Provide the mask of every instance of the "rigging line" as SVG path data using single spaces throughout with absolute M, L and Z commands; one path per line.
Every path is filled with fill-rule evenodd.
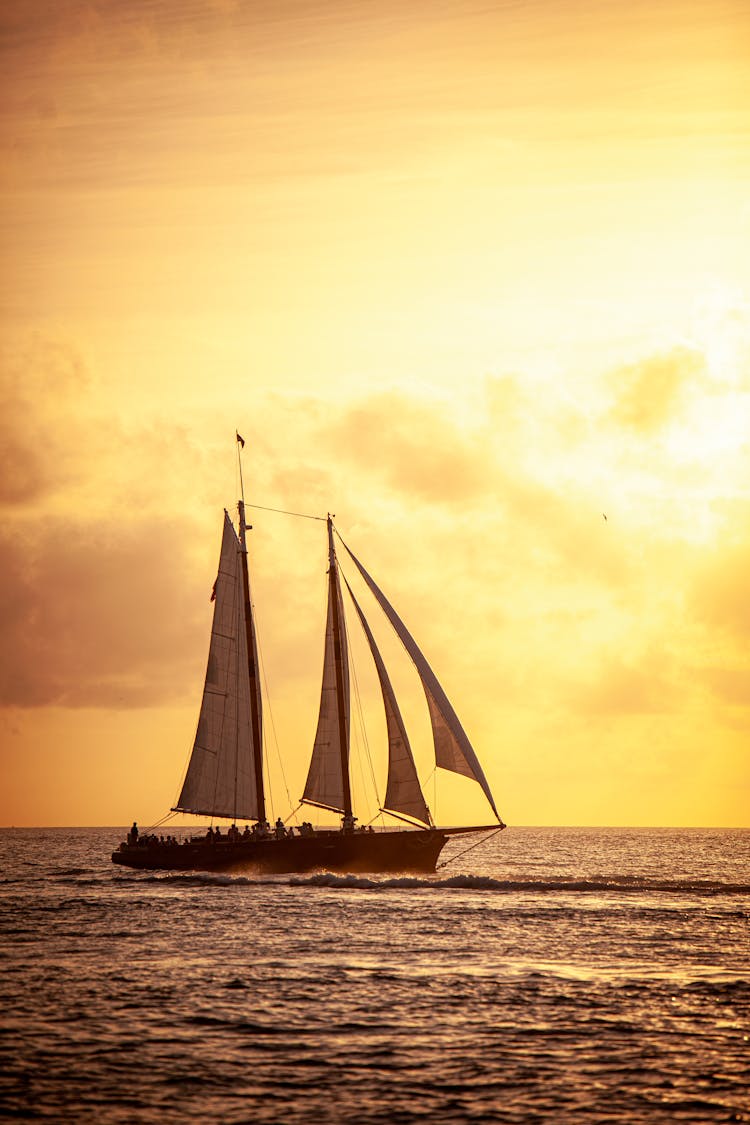
M 368 764 L 370 768 L 370 779 L 372 783 L 372 788 L 378 804 L 378 812 L 370 819 L 369 823 L 380 818 L 383 827 L 386 827 L 386 820 L 383 816 L 382 803 L 374 769 L 370 752 L 370 743 L 368 736 L 367 728 L 364 723 L 364 714 L 362 708 L 362 698 L 360 692 L 359 680 L 356 676 L 356 667 L 351 657 L 351 650 L 350 653 L 350 661 L 352 669 L 352 677 L 354 680 L 354 698 L 356 702 L 356 710 L 358 710 L 360 723 L 364 745 L 365 754 L 367 754 Z M 336 556 L 336 561 L 340 570 L 344 577 L 344 582 L 349 592 L 349 597 L 353 599 L 352 591 L 341 564 L 341 559 Z M 341 542 L 346 546 L 343 539 L 336 529 L 336 525 L 334 522 L 333 529 Z M 362 781 L 364 781 L 364 773 L 360 759 L 360 770 L 362 773 Z
M 156 823 L 145 829 L 145 833 L 150 833 L 155 829 L 160 827 L 172 819 L 173 819 L 176 813 L 173 809 L 170 812 L 166 814 L 159 820 Z
M 271 811 L 271 818 L 273 821 L 273 816 L 275 809 L 273 795 L 273 787 L 270 774 L 270 765 L 267 739 L 264 729 L 263 738 L 263 744 L 265 763 L 265 782 L 268 795 L 268 806 Z M 265 818 L 268 822 L 268 813 Z
M 354 686 L 354 692 L 360 733 L 365 756 L 370 770 L 370 778 L 378 805 L 381 804 L 374 771 L 367 732 L 356 670 L 354 663 L 350 661 Z M 363 789 L 366 788 L 366 778 L 361 755 L 359 755 L 359 766 L 363 784 Z
M 234 780 L 233 803 L 233 823 L 236 823 L 237 813 L 238 778 L 239 764 L 240 720 L 239 710 L 240 689 L 239 644 L 237 650 L 237 659 L 235 665 L 235 679 L 236 717 L 234 747 Z M 244 624 L 244 600 L 238 597 L 237 614 L 237 633 L 238 639 Z
M 352 656 L 351 647 L 348 643 L 352 675 L 355 691 L 355 698 L 361 731 L 372 784 L 378 806 L 382 804 L 380 798 L 371 755 L 358 681 L 356 666 Z M 349 630 L 347 626 L 345 614 L 344 624 L 347 635 L 347 643 L 349 640 Z M 364 771 L 360 758 L 360 770 L 365 782 Z M 345 577 L 345 584 L 349 587 Z
M 272 820 L 275 809 L 273 794 L 273 787 L 271 778 L 270 761 L 270 755 L 268 743 L 267 725 L 264 721 L 262 733 L 262 747 L 265 784 L 268 797 L 266 815 L 266 820 L 268 823 L 268 808 L 270 808 L 270 815 Z M 256 629 L 256 641 L 258 648 L 262 671 L 262 655 Z M 271 714 L 271 725 L 273 730 L 273 719 Z
M 364 714 L 356 671 L 352 665 L 354 673 L 355 689 L 360 723 L 363 734 L 364 745 L 373 789 L 378 807 L 382 804 L 376 779 L 365 722 Z
M 302 806 L 303 802 L 300 802 L 295 809 L 290 812 L 284 820 L 284 823 L 287 824 L 292 818 L 296 816 Z
M 326 522 L 326 518 L 304 513 L 295 512 L 287 510 L 283 510 L 254 503 L 247 503 L 245 506 L 249 508 L 253 508 L 301 518 L 305 518 L 322 522 Z
M 223 744 L 225 726 L 227 719 L 227 710 L 226 701 L 230 696 L 232 673 L 232 668 L 228 665 L 224 676 L 225 698 L 225 703 L 222 708 L 219 726 L 217 749 L 214 753 L 213 771 L 213 787 L 212 808 L 216 808 L 219 782 L 219 774 L 221 755 L 221 748 Z M 239 658 L 238 647 L 232 636 L 227 636 L 227 641 L 230 648 L 234 642 L 235 670 L 235 686 L 237 676 L 236 669 Z M 236 602 L 227 603 L 227 609 L 231 611 L 231 617 L 238 616 L 238 607 Z M 235 737 L 237 736 L 238 702 L 235 698 Z M 235 598 L 237 593 L 237 574 L 233 582 Z M 219 815 L 212 811 L 210 815 L 210 825 L 213 825 L 214 816 Z M 209 651 L 209 661 L 211 657 L 211 646 L 213 642 L 213 627 Z M 203 711 L 203 699 L 200 710 Z M 230 618 L 230 612 L 226 615 Z
M 233 601 L 231 607 L 232 616 L 236 617 L 238 625 L 236 637 L 227 637 L 230 646 L 234 652 L 234 669 L 235 689 L 234 712 L 235 765 L 237 760 L 237 743 L 239 736 L 239 694 L 238 690 L 239 674 L 239 645 L 237 640 L 241 624 L 240 612 L 242 605 L 239 595 L 239 586 L 240 574 L 237 570 L 234 575 L 233 590 Z M 224 733 L 226 725 L 230 739 L 232 732 L 227 723 L 227 709 L 226 704 L 222 709 L 219 730 L 218 746 L 214 763 L 214 776 L 213 807 L 216 808 L 218 795 L 221 750 L 224 740 Z M 228 666 L 225 677 L 226 696 L 228 700 L 232 674 L 232 669 Z M 215 816 L 225 814 L 218 814 L 211 812 L 211 826 Z M 237 558 L 239 558 L 239 541 L 237 547 Z
M 257 610 L 253 603 L 253 610 L 255 625 L 255 640 L 263 683 L 265 690 L 265 698 L 274 741 L 279 759 L 278 744 L 266 677 L 261 638 L 261 630 Z M 263 760 L 263 772 L 268 798 L 268 806 L 271 811 L 271 819 L 275 810 L 274 804 L 270 765 L 270 756 L 268 734 L 268 724 L 264 721 L 262 726 L 261 749 Z M 266 821 L 268 821 L 268 815 L 266 811 Z M 282 765 L 282 778 L 283 776 L 283 763 Z M 284 783 L 286 788 L 286 781 L 284 777 Z
M 195 722 L 195 732 L 191 741 L 189 748 L 186 752 L 186 756 L 181 779 L 172 805 L 173 811 L 178 804 L 186 778 L 192 756 L 193 749 L 197 740 L 198 725 L 199 719 Z
M 456 861 L 481 844 L 488 842 L 496 835 L 507 827 L 503 824 L 492 832 L 490 836 L 482 838 L 463 851 L 437 865 L 436 870 L 439 870 Z
M 288 801 L 288 806 L 291 807 L 292 802 L 284 768 L 283 760 L 280 749 L 268 684 L 258 618 L 257 610 L 253 607 L 255 612 L 256 634 L 256 641 L 259 657 L 267 710 L 273 737 L 273 742 L 280 767 L 281 774 Z M 266 750 L 266 756 L 268 768 L 269 783 L 270 785 L 270 768 L 268 744 L 265 734 L 266 729 L 264 724 L 264 743 Z

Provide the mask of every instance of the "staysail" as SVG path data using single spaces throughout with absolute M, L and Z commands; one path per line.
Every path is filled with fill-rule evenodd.
M 312 756 L 302 800 L 308 803 L 344 813 L 351 813 L 351 800 L 349 790 L 348 757 L 350 700 L 348 656 L 341 589 L 333 545 L 331 525 L 329 520 L 329 590 L 323 673 L 319 716 Z
M 421 788 L 408 737 L 388 673 L 367 620 L 348 583 L 345 578 L 346 585 L 369 644 L 380 682 L 386 717 L 388 740 L 388 769 L 386 793 L 383 805 L 384 810 L 403 814 L 426 825 L 432 822 Z
M 357 568 L 383 610 L 412 660 L 420 677 L 426 697 L 432 724 L 436 763 L 439 767 L 473 778 L 481 787 L 498 821 L 502 823 L 484 773 L 468 738 L 454 710 L 426 659 L 400 617 L 374 581 L 344 542 L 345 547 Z
M 207 668 L 201 708 L 194 745 L 179 799 L 174 808 L 178 811 L 246 819 L 258 819 L 258 804 L 255 774 L 245 608 L 240 544 L 229 516 L 225 511 L 219 569 L 214 590 L 215 603 Z

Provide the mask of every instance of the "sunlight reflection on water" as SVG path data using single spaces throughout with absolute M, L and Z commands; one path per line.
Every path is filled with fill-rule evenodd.
M 746 1072 L 750 985 L 746 875 L 750 867 L 750 834 L 518 829 L 433 878 L 267 877 L 121 873 L 112 868 L 107 853 L 117 832 L 0 833 L 4 1023 L 0 1105 L 18 1118 L 98 1123 L 195 1121 L 325 1123 L 516 1121 L 619 1122 L 629 1125 L 726 1120 L 741 1112 L 750 1092 Z

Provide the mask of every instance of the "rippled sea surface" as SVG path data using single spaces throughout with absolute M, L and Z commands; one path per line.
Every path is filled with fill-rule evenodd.
M 279 876 L 137 873 L 113 867 L 108 856 L 123 834 L 117 829 L 0 831 L 0 1117 L 82 1123 L 178 1122 L 389 1123 L 750 1121 L 750 832 L 704 830 L 510 829 L 428 877 Z M 471 841 L 453 837 L 442 858 L 457 856 Z

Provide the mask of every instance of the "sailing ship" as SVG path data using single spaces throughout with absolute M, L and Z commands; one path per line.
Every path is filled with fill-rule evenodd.
M 171 811 L 231 820 L 228 831 L 213 830 L 181 840 L 133 830 L 112 854 L 113 863 L 142 869 L 227 870 L 247 866 L 273 873 L 321 870 L 355 872 L 432 872 L 450 835 L 504 828 L 482 767 L 454 710 L 422 652 L 392 605 L 339 535 L 328 515 L 328 600 L 321 695 L 317 728 L 301 804 L 342 815 L 341 828 L 314 828 L 310 822 L 288 829 L 279 818 L 273 829 L 268 822 L 263 747 L 263 714 L 255 620 L 250 592 L 245 503 L 238 503 L 238 532 L 225 509 L 218 573 L 213 591 L 214 610 L 206 674 L 196 735 L 178 801 Z M 425 800 L 403 719 L 386 667 L 365 614 L 338 566 L 334 531 L 416 667 L 429 708 L 436 766 L 473 779 L 482 789 L 496 820 L 493 825 L 437 828 Z M 385 710 L 388 750 L 387 785 L 381 811 L 400 821 L 399 827 L 356 826 L 350 777 L 350 691 L 348 646 L 342 579 L 368 643 L 377 672 Z M 241 834 L 237 820 L 249 822 Z

